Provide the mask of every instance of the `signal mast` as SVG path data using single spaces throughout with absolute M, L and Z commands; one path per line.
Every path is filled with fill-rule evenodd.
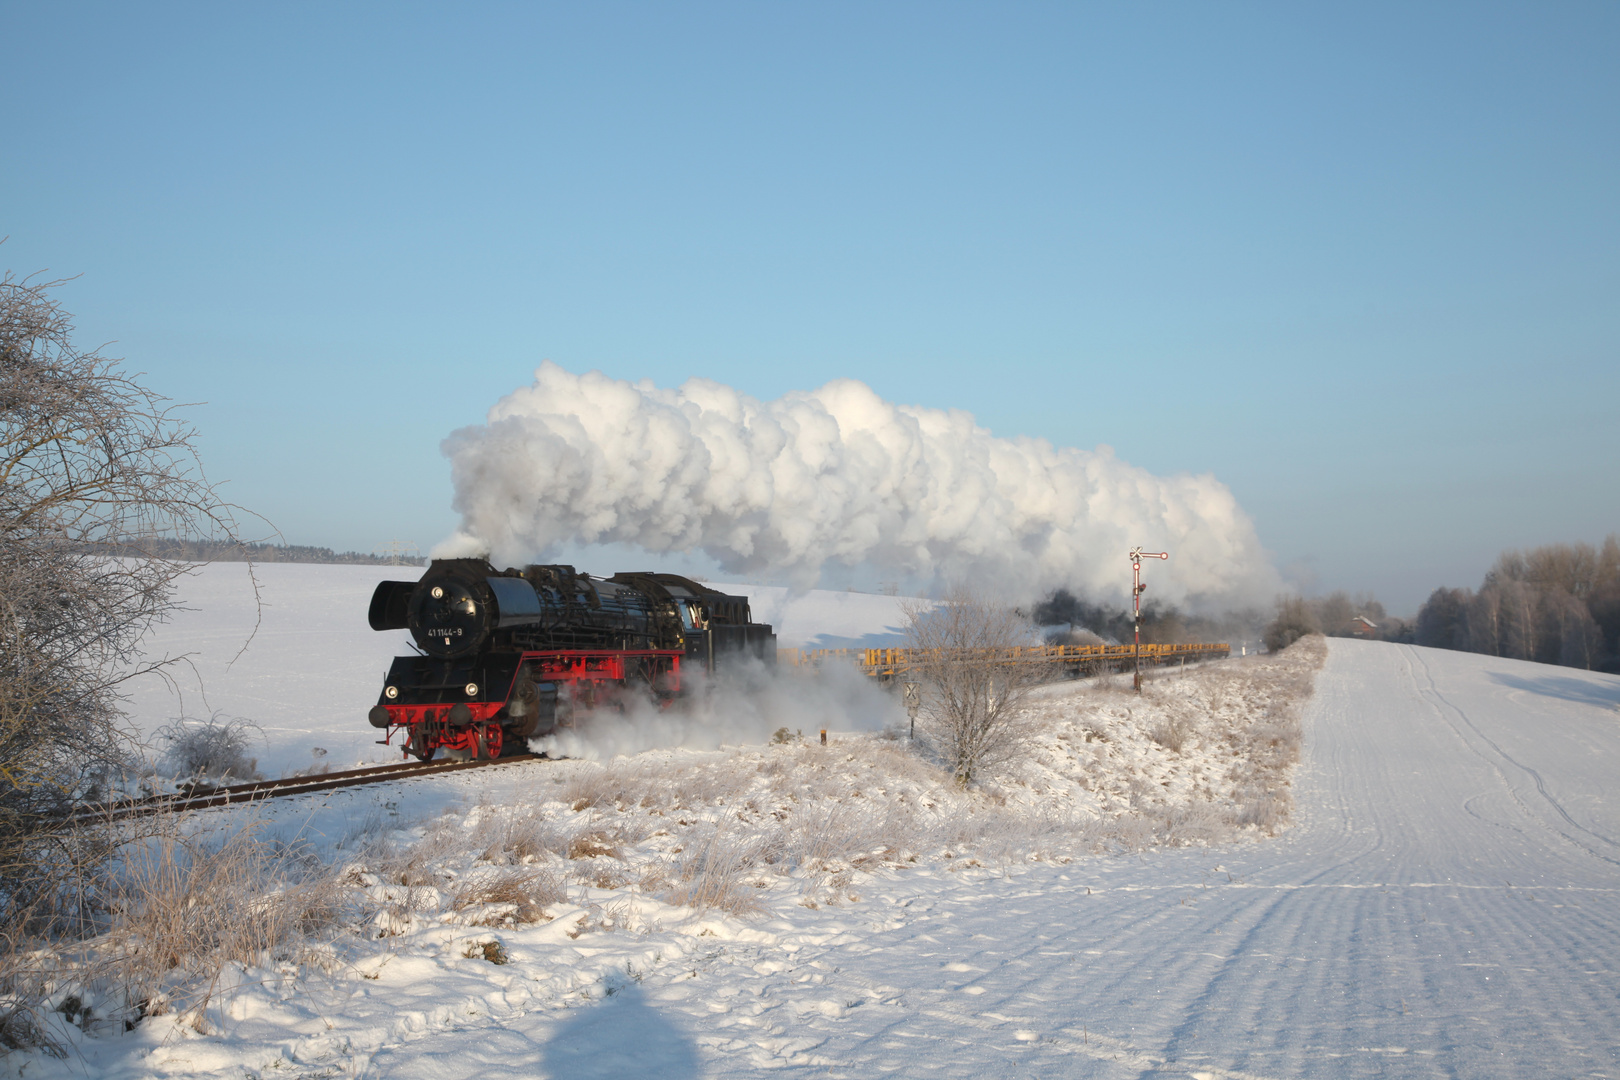
M 1141 619 L 1140 596 L 1147 586 L 1141 582 L 1141 560 L 1147 558 L 1168 559 L 1168 553 L 1164 552 L 1155 553 L 1143 551 L 1140 547 L 1135 547 L 1129 553 L 1133 568 L 1133 594 L 1135 639 L 1134 648 L 1134 688 L 1137 693 L 1141 692 L 1142 683 L 1140 668 L 1140 631 Z

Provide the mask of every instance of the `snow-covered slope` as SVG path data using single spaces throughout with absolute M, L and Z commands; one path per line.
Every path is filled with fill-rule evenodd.
M 848 906 L 778 911 L 751 926 L 718 917 L 664 930 L 631 910 L 593 910 L 591 901 L 512 941 L 513 964 L 497 967 L 448 943 L 442 956 L 402 955 L 370 969 L 243 994 L 226 1030 L 206 1038 L 98 1040 L 81 1069 L 99 1075 L 351 1075 L 438 1080 L 492 1076 L 733 1078 L 759 1075 L 1004 1077 L 1595 1076 L 1620 1074 L 1620 808 L 1612 797 L 1620 758 L 1620 678 L 1490 658 L 1374 643 L 1334 641 L 1307 717 L 1294 828 L 1277 841 L 995 869 L 927 868 L 879 873 Z

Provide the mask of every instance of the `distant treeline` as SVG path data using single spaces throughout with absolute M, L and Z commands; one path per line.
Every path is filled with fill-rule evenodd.
M 1265 631 L 1264 640 L 1269 650 L 1279 651 L 1301 637 L 1316 633 L 1338 637 L 1354 637 L 1397 642 L 1412 642 L 1413 626 L 1409 621 L 1388 615 L 1383 605 L 1369 593 L 1361 593 L 1353 597 L 1345 591 L 1337 591 L 1322 597 L 1308 598 L 1297 596 L 1282 597 L 1278 602 L 1276 615 Z
M 202 540 L 185 540 L 159 537 L 126 542 L 111 551 L 116 554 L 135 554 L 181 562 L 231 562 L 235 561 L 372 565 L 425 565 L 425 559 L 409 556 L 383 556 L 353 552 L 334 552 L 331 548 L 302 545 L 283 545 Z
M 1417 644 L 1590 669 L 1620 671 L 1620 539 L 1611 534 L 1598 549 L 1588 544 L 1554 545 L 1503 553 L 1475 592 L 1465 588 L 1439 588 L 1431 594 L 1417 615 L 1414 638 Z
M 1046 639 L 1053 644 L 1129 643 L 1134 637 L 1132 612 L 1128 605 L 1102 605 L 1079 598 L 1066 589 L 1060 589 L 1035 606 L 1031 614 L 1034 622 L 1047 630 Z M 1148 602 L 1142 608 L 1142 639 L 1143 643 L 1170 644 L 1188 642 L 1259 642 L 1265 618 L 1259 609 L 1234 611 L 1215 616 L 1185 614 L 1174 606 Z

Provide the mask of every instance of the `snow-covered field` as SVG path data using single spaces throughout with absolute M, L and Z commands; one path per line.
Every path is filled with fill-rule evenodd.
M 1293 781 L 1293 826 L 1270 840 L 1253 824 L 1214 846 L 1142 847 L 1141 821 L 1160 839 L 1230 836 L 1269 775 L 1248 775 L 1233 745 L 1284 703 L 1239 694 L 1240 663 L 1161 682 L 1145 712 L 1132 696 L 1070 685 L 1039 702 L 1048 729 L 1029 764 L 971 803 L 942 789 L 895 744 L 870 735 L 835 737 L 833 745 L 660 752 L 608 765 L 516 766 L 279 804 L 276 828 L 301 831 L 355 864 L 372 931 L 290 966 L 261 968 L 217 997 L 201 1032 L 159 1016 L 127 1034 L 76 1040 L 69 1059 L 9 1058 L 29 1076 L 744 1077 L 768 1072 L 812 1076 L 1596 1076 L 1620 1074 L 1620 810 L 1612 799 L 1620 748 L 1620 679 L 1567 669 L 1384 644 L 1333 641 L 1304 717 L 1304 755 Z M 306 671 L 295 698 L 243 657 L 210 704 L 258 720 L 289 762 L 359 714 L 296 724 L 296 706 L 349 680 L 369 702 L 377 677 Z M 276 657 L 331 656 L 348 647 L 335 626 L 293 614 L 267 640 Z M 557 887 L 540 924 L 520 923 L 492 886 L 524 876 L 535 895 Z M 671 903 L 672 890 L 733 881 L 745 887 L 703 915 Z M 1204 711 L 1179 738 L 1164 726 L 1197 702 Z M 398 823 L 416 840 L 387 849 L 374 841 Z M 198 612 L 195 641 L 225 648 Z M 566 862 L 568 879 L 538 877 Z

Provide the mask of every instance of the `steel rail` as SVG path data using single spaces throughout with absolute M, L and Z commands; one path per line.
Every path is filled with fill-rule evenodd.
M 489 760 L 410 762 L 307 776 L 258 781 L 183 794 L 150 796 L 130 803 L 80 811 L 65 819 L 65 823 L 109 823 L 153 814 L 205 809 L 265 800 L 494 766 L 542 760 L 542 755 L 530 754 L 513 755 Z

